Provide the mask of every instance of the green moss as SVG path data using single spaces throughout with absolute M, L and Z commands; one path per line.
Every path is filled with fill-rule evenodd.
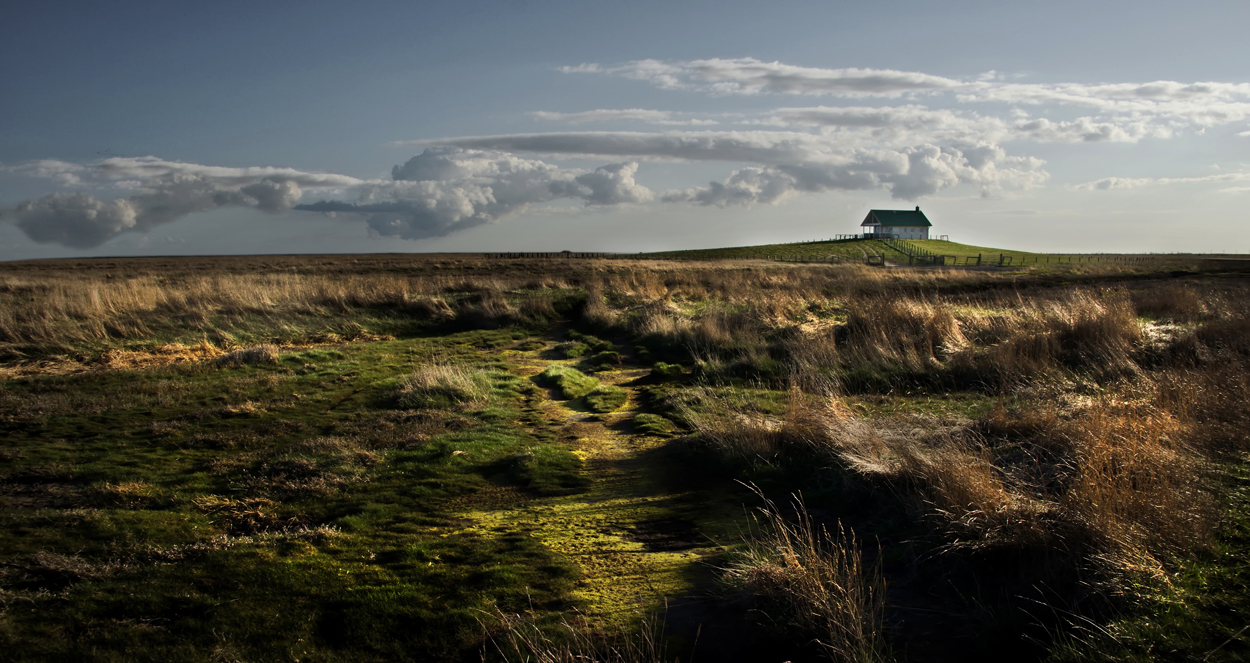
M 672 377 L 681 375 L 683 371 L 682 367 L 678 364 L 672 364 L 660 361 L 656 363 L 653 369 L 653 373 L 658 376 L 665 377 Z
M 580 398 L 588 394 L 600 384 L 598 380 L 570 367 L 561 365 L 551 365 L 539 375 L 539 381 L 558 387 L 566 400 L 570 400 Z
M 663 416 L 647 413 L 638 413 L 633 419 L 634 429 L 641 433 L 661 436 L 670 434 L 675 428 L 674 424 L 669 420 Z
M 537 445 L 509 457 L 502 462 L 507 468 L 507 474 L 513 481 L 541 495 L 556 495 L 576 492 L 585 487 L 588 480 L 582 473 L 582 461 L 580 457 L 565 448 L 552 445 Z
M 590 348 L 587 344 L 579 342 L 567 342 L 557 345 L 556 350 L 562 356 L 566 358 L 581 358 L 590 352 Z
M 601 385 L 585 397 L 587 405 L 595 412 L 612 412 L 624 406 L 628 398 L 627 392 L 623 389 L 609 385 Z

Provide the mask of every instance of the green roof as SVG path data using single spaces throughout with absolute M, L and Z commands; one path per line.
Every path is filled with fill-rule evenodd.
M 918 207 L 914 210 L 871 210 L 861 226 L 875 225 L 890 226 L 907 226 L 932 227 L 932 224 Z

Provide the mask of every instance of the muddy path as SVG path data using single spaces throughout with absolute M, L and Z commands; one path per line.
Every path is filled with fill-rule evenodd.
M 573 594 L 583 614 L 594 624 L 605 625 L 630 621 L 642 614 L 665 610 L 665 605 L 700 603 L 708 594 L 714 571 L 708 562 L 738 537 L 736 516 L 741 516 L 741 499 L 729 490 L 691 478 L 682 469 L 668 438 L 636 432 L 632 418 L 643 410 L 639 383 L 651 372 L 645 368 L 625 368 L 593 374 L 602 382 L 626 390 L 629 401 L 613 413 L 596 414 L 580 406 L 580 402 L 561 400 L 559 390 L 539 386 L 528 407 L 559 433 L 559 439 L 582 458 L 589 486 L 578 494 L 519 500 L 503 500 L 458 514 L 471 525 L 464 529 L 486 536 L 524 533 L 577 564 L 582 576 Z M 576 360 L 556 359 L 540 351 L 508 351 L 515 374 L 531 379 L 552 364 L 576 365 Z

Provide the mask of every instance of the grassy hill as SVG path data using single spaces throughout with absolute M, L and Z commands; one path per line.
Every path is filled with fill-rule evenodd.
M 648 258 L 701 260 L 746 259 L 764 259 L 788 261 L 837 262 L 863 262 L 874 256 L 884 256 L 889 263 L 909 264 L 909 254 L 882 240 L 850 239 L 674 251 L 659 252 L 642 255 Z M 917 255 L 926 254 L 944 256 L 946 265 L 1024 265 L 1073 264 L 1131 259 L 1130 256 L 1115 254 L 1040 253 L 970 245 L 941 240 L 904 240 L 895 244 Z

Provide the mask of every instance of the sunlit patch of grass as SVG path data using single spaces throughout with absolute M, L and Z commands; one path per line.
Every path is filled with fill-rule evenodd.
M 538 376 L 540 380 L 558 387 L 564 399 L 571 400 L 583 397 L 589 394 L 599 386 L 599 381 L 595 378 L 586 375 L 574 368 L 561 365 L 551 365 Z
M 593 411 L 605 413 L 617 410 L 626 404 L 628 397 L 626 390 L 610 385 L 600 385 L 585 396 L 586 403 Z
M 453 364 L 435 364 L 422 367 L 401 381 L 394 393 L 394 400 L 398 406 L 406 408 L 424 408 L 435 409 L 467 404 L 480 404 L 486 400 L 489 388 L 484 375 Z
M 633 423 L 636 430 L 642 433 L 661 436 L 670 434 L 676 429 L 671 421 L 664 417 L 659 415 L 647 413 L 639 413 L 633 417 Z

